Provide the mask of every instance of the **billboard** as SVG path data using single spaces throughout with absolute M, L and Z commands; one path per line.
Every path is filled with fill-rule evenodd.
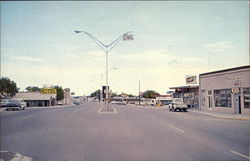
M 57 92 L 57 90 L 53 88 L 42 88 L 41 91 L 42 94 L 56 94 Z
M 187 75 L 186 78 L 186 84 L 197 84 L 197 77 L 194 75 Z

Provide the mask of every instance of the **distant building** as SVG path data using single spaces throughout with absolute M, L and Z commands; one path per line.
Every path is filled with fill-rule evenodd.
M 72 101 L 70 94 L 70 88 L 66 88 L 65 90 L 64 88 L 64 98 L 62 102 L 64 105 L 69 105 Z
M 243 66 L 239 67 L 216 71 L 205 73 L 199 75 L 199 79 L 200 91 L 199 89 L 200 97 L 200 109 L 203 110 L 215 111 L 219 112 L 243 114 L 250 114 L 250 65 L 246 65 L 248 66 Z
M 16 93 L 16 95 L 12 98 L 15 99 L 23 99 L 26 103 L 27 101 L 27 107 L 32 106 L 54 106 L 56 103 L 56 94 L 43 94 L 39 92 L 18 92 L 20 93 Z

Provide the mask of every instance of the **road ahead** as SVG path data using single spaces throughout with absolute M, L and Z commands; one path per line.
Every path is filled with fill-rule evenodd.
M 118 114 L 96 114 L 100 106 L 96 103 L 89 102 L 79 106 L 43 109 L 29 109 L 22 111 L 1 111 L 1 151 L 6 151 L 17 152 L 32 158 L 36 161 L 77 160 L 176 160 L 246 160 L 249 155 L 250 122 L 241 120 L 227 120 L 209 117 L 189 112 L 171 112 L 166 109 L 148 109 L 122 105 L 113 105 L 117 110 Z

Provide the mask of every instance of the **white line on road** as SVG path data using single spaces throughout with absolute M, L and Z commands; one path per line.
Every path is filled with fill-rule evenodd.
M 20 119 L 25 119 L 33 117 L 33 115 L 31 115 L 27 116 Z
M 184 131 L 172 125 L 168 124 L 168 126 L 169 126 L 183 133 L 184 133 Z
M 240 156 L 248 159 L 249 161 L 250 159 L 250 157 L 247 156 L 240 153 L 236 152 L 232 150 L 230 150 L 230 152 L 236 154 Z
M 77 109 L 71 112 L 74 113 L 80 110 L 80 109 L 81 108 Z

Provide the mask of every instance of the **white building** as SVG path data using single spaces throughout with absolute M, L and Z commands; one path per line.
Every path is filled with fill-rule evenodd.
M 250 114 L 250 65 L 246 65 L 248 66 L 243 66 L 239 67 L 216 71 L 207 73 L 200 74 L 199 77 L 200 109 L 203 110 L 207 110 L 212 111 L 229 113 L 244 114 Z
M 56 94 L 43 94 L 39 92 L 18 92 L 20 93 L 16 93 L 16 95 L 12 98 L 15 99 L 23 99 L 26 103 L 27 101 L 27 107 L 32 106 L 52 106 L 56 104 Z

